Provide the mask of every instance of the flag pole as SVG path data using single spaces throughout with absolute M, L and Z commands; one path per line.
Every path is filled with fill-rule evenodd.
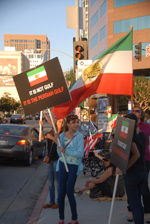
M 40 124 L 39 137 L 39 142 L 41 142 L 41 137 L 42 125 Z M 42 121 L 42 111 L 40 111 L 40 121 Z
M 54 121 L 53 120 L 51 112 L 49 108 L 48 109 L 49 114 L 54 130 L 55 134 L 57 134 L 57 132 Z M 65 160 L 64 154 L 61 152 L 62 157 L 65 165 L 66 171 L 67 172 L 69 172 L 68 167 Z M 61 146 L 60 141 L 60 139 L 57 139 L 58 145 Z
M 133 95 L 131 95 L 131 113 L 133 113 Z M 130 30 L 134 29 L 133 28 L 133 26 L 130 26 Z M 132 69 L 133 67 L 133 57 L 132 59 Z M 132 47 L 133 45 L 133 37 L 132 39 Z
M 117 174 L 115 179 L 115 183 L 114 188 L 112 201 L 111 206 L 109 218 L 108 224 L 112 223 L 111 222 L 111 220 L 113 208 L 115 198 L 117 187 L 119 176 L 119 174 Z

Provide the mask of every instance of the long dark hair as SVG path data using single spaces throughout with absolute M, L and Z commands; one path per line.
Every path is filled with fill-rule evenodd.
M 52 134 L 50 135 L 54 136 L 55 132 L 53 127 L 50 131 L 45 134 L 45 135 L 48 134 Z M 55 120 L 55 126 L 58 133 L 58 130 L 57 123 L 58 119 Z M 65 129 L 64 125 L 62 128 L 61 126 L 61 131 L 59 133 L 60 135 Z M 64 120 L 65 122 L 65 119 Z

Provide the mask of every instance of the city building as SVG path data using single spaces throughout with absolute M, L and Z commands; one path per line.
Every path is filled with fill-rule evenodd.
M 41 53 L 42 56 L 44 56 L 46 50 L 48 50 L 47 53 L 47 60 L 50 60 L 50 42 L 47 37 L 47 35 L 34 35 L 16 34 L 4 34 L 4 47 L 14 47 L 18 50 L 16 51 L 21 51 L 25 53 L 25 50 L 32 50 L 36 53 Z
M 32 50 L 26 50 L 28 49 L 24 50 L 24 52 L 25 56 L 29 59 L 30 63 L 30 69 L 31 69 L 39 65 L 43 62 L 43 57 L 45 57 L 40 54 L 42 53 L 34 53 L 34 51 Z
M 17 91 L 13 80 L 13 76 L 14 76 L 25 71 L 30 69 L 30 62 L 28 58 L 20 51 L 15 51 L 15 48 L 13 48 L 10 52 L 10 49 L 4 49 L 7 51 L 0 51 L 0 96 L 1 98 L 6 91 L 12 95 L 10 96 L 16 99 L 19 100 L 18 92 Z
M 150 69 L 149 62 L 150 58 L 145 56 L 145 52 L 146 46 L 150 44 L 150 1 L 148 0 L 104 0 L 89 0 L 88 4 L 89 12 L 88 10 L 89 19 L 88 23 L 89 25 L 88 34 L 89 58 L 93 61 L 107 49 L 128 33 L 130 30 L 130 26 L 134 27 L 133 28 L 133 74 L 136 76 L 143 75 L 150 78 Z M 135 47 L 140 41 L 142 44 L 142 54 L 141 61 L 135 60 Z M 115 106 L 115 101 L 113 96 L 110 96 L 110 105 L 113 105 L 113 111 L 115 114 L 117 109 Z

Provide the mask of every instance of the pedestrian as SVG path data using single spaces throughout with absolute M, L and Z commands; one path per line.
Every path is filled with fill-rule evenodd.
M 83 187 L 75 189 L 74 192 L 80 195 L 84 192 L 83 191 L 94 189 L 96 186 L 97 190 L 97 195 L 96 193 L 95 197 L 100 197 L 105 196 L 112 197 L 114 189 L 115 180 L 116 176 L 116 166 L 113 165 L 110 161 L 111 153 L 106 154 L 104 157 L 100 156 L 94 149 L 94 152 L 95 156 L 104 162 L 104 165 L 105 171 L 102 175 L 95 178 L 91 178 L 87 180 L 85 185 Z M 123 175 L 119 175 L 119 178 L 116 193 L 116 197 L 122 197 L 125 193 L 124 179 Z
M 59 224 L 64 224 L 64 214 L 65 198 L 66 193 L 70 204 L 70 206 L 72 215 L 72 219 L 70 223 L 68 224 L 80 224 L 77 220 L 77 214 L 76 201 L 74 195 L 74 188 L 76 181 L 77 177 L 81 172 L 83 169 L 82 158 L 84 154 L 84 147 L 83 134 L 78 131 L 79 121 L 78 116 L 73 114 L 70 114 L 66 119 L 66 128 L 65 132 L 61 133 L 60 136 L 60 140 L 61 146 L 57 146 L 57 150 L 59 157 L 59 159 L 57 165 L 57 171 L 59 171 L 59 193 L 58 197 L 59 211 L 59 217 L 60 219 Z M 69 172 L 67 172 L 64 163 L 63 158 L 61 153 L 64 153 L 64 155 L 68 168 Z
M 41 140 L 43 140 L 47 139 L 48 151 L 48 155 L 47 155 L 49 158 L 48 171 L 49 189 L 50 200 L 49 203 L 46 204 L 42 207 L 45 208 L 50 208 L 54 209 L 58 208 L 58 182 L 59 174 L 60 173 L 56 172 L 56 166 L 58 158 L 59 158 L 57 152 L 57 140 L 54 136 L 54 131 L 53 127 L 52 130 L 44 135 L 43 134 L 43 130 L 44 126 L 42 121 L 38 121 L 40 122 L 38 123 L 42 125 Z M 64 123 L 65 123 L 64 119 L 61 119 L 57 120 L 56 118 L 55 123 L 56 129 L 59 134 L 63 132 L 64 128 Z M 57 191 L 57 201 L 55 204 L 55 185 L 56 183 Z
M 133 109 L 133 113 L 137 116 L 138 120 L 138 126 L 140 130 L 141 131 L 146 134 L 146 142 L 145 157 L 145 161 L 147 173 L 147 178 L 143 189 L 142 196 L 144 208 L 145 217 L 145 221 L 148 223 L 150 223 L 150 192 L 148 184 L 148 180 L 150 167 L 150 151 L 149 147 L 150 135 L 150 124 L 144 122 L 145 118 L 145 114 L 142 108 L 138 106 L 135 106 Z M 131 208 L 129 207 L 128 209 L 129 213 L 127 219 L 129 219 L 129 221 L 132 221 L 133 219 Z
M 145 159 L 144 161 L 146 142 L 146 135 L 138 129 L 138 120 L 135 114 L 128 114 L 123 117 L 131 119 L 135 121 L 135 125 L 134 130 L 133 137 L 131 145 L 131 150 L 128 163 L 127 170 L 125 177 L 125 184 L 128 202 L 133 214 L 133 217 L 135 224 L 144 224 L 144 211 L 141 200 L 141 197 L 146 179 L 147 174 L 146 170 Z

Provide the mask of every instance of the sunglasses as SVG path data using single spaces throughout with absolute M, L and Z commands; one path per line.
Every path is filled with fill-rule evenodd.
M 133 112 L 137 113 L 141 113 L 140 110 L 133 110 Z
M 110 160 L 106 159 L 102 159 L 107 162 Z

